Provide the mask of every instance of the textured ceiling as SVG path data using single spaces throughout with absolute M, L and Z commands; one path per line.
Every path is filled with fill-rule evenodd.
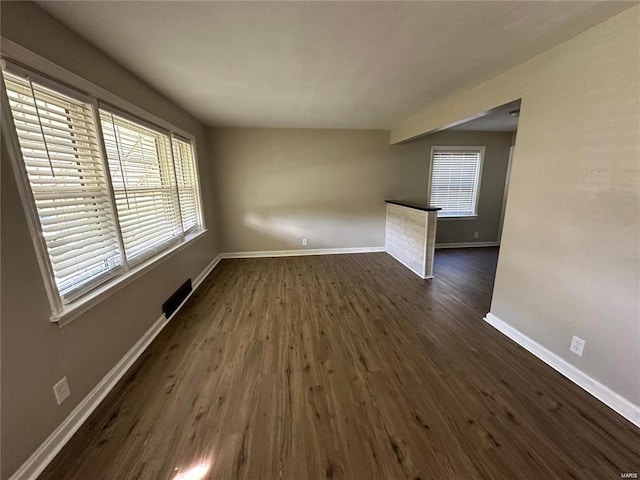
M 102 2 L 48 1 L 39 5 L 208 125 L 325 128 L 387 128 L 443 96 L 486 80 L 577 34 L 633 4 L 621 2 L 516 2 L 170 2 Z

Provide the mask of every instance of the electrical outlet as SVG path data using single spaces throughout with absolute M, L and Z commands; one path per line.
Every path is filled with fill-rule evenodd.
M 303 246 L 307 246 L 308 244 L 307 238 L 303 238 L 302 240 L 302 244 Z
M 473 238 L 476 239 L 480 238 L 479 237 L 479 232 L 474 232 Z
M 71 394 L 68 382 L 66 377 L 64 377 L 53 386 L 54 394 L 56 398 L 58 405 L 61 405 Z
M 570 346 L 570 351 L 576 354 L 577 355 L 582 357 L 586 343 L 586 341 L 576 336 L 573 336 L 572 339 Z

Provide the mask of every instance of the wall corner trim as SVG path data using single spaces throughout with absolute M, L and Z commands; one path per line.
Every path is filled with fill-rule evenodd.
M 500 246 L 500 241 L 490 241 L 488 242 L 472 242 L 450 243 L 445 243 L 435 244 L 435 249 L 459 248 L 480 247 L 496 247 Z
M 322 255 L 347 254 L 362 253 L 374 253 L 385 252 L 385 246 L 378 247 L 365 247 L 343 248 L 308 249 L 283 250 L 269 251 L 257 251 L 235 252 L 221 253 L 222 258 L 226 259 L 237 258 L 251 258 L 274 257 L 299 256 Z
M 98 406 L 162 330 L 180 310 L 203 281 L 218 264 L 223 257 L 219 253 L 196 278 L 193 283 L 193 290 L 170 317 L 160 316 L 154 323 L 121 359 L 71 412 L 68 416 L 49 436 L 8 480 L 35 480 L 44 470 Z
M 503 334 L 524 348 L 561 374 L 609 407 L 636 426 L 640 428 L 640 406 L 633 403 L 610 389 L 546 348 L 489 312 L 484 320 Z

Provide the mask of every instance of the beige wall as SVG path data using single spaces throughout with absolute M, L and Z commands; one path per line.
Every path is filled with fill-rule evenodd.
M 430 157 L 432 146 L 486 146 L 485 152 L 478 209 L 478 218 L 473 220 L 465 219 L 439 219 L 437 229 L 436 244 L 453 243 L 494 242 L 499 240 L 498 236 L 509 153 L 513 134 L 509 132 L 444 131 L 425 136 L 410 142 L 391 146 L 389 160 L 387 164 L 387 198 L 408 199 L 426 202 L 431 163 Z M 474 232 L 478 232 L 478 238 L 474 240 Z
M 491 312 L 633 403 L 640 405 L 640 102 L 640 6 L 634 6 L 624 12 L 554 48 L 478 86 L 449 97 L 402 122 L 392 132 L 392 142 L 398 142 L 423 134 L 497 105 L 522 97 L 521 112 L 510 180 L 510 187 Z M 568 351 L 573 333 L 587 340 L 585 355 L 581 359 Z
M 264 251 L 302 249 L 301 238 L 308 238 L 308 249 L 362 247 L 384 247 L 385 214 L 384 191 L 384 172 L 389 146 L 389 131 L 286 129 L 245 129 L 223 128 L 209 130 L 210 151 L 216 165 L 215 172 L 217 199 L 220 209 L 219 229 L 221 249 L 226 252 Z
M 483 84 L 450 97 L 399 124 L 392 132 L 393 144 L 416 137 L 489 108 L 521 97 L 523 101 L 492 312 L 636 404 L 640 404 L 639 208 L 638 133 L 640 129 L 638 21 L 640 7 L 636 7 Z M 2 35 L 196 135 L 207 224 L 213 230 L 215 200 L 219 201 L 218 235 L 222 251 L 298 249 L 301 237 L 309 238 L 309 248 L 382 246 L 384 242 L 384 197 L 394 192 L 386 180 L 389 164 L 389 132 L 378 131 L 231 129 L 204 130 L 197 121 L 34 5 L 2 2 Z M 6 478 L 24 461 L 141 336 L 160 315 L 160 303 L 188 276 L 195 277 L 217 253 L 214 231 L 62 329 L 48 323 L 49 306 L 4 146 L 2 152 L 1 270 L 2 478 Z M 58 408 L 50 387 L 65 374 L 69 378 L 72 396 Z M 568 353 L 569 338 L 575 333 L 587 340 L 586 357 L 578 358 Z M 210 174 L 207 143 L 216 165 Z M 406 171 L 420 173 L 423 167 L 415 163 Z
M 161 315 L 161 303 L 188 277 L 195 278 L 216 255 L 212 194 L 204 129 L 196 120 L 153 90 L 31 3 L 16 4 L 1 2 L 2 36 L 14 41 L 180 127 L 196 135 L 206 219 L 210 231 L 206 236 L 158 266 L 63 328 L 49 322 L 49 306 L 4 141 L 2 146 L 1 235 L 1 382 L 1 478 L 8 478 L 34 451 Z M 62 406 L 57 406 L 51 387 L 63 376 L 67 376 L 72 394 Z

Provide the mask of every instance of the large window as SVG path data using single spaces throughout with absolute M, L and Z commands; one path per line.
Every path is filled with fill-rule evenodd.
M 107 106 L 98 106 L 100 101 L 10 65 L 3 73 L 4 85 L 22 160 L 19 170 L 29 188 L 30 206 L 37 221 L 36 244 L 41 245 L 47 259 L 46 276 L 58 298 L 54 310 L 61 310 L 91 290 L 185 240 L 186 236 L 203 228 L 194 153 L 192 141 Z
M 433 147 L 432 152 L 431 173 L 429 185 L 429 204 L 443 209 L 437 213 L 442 217 L 469 217 L 476 216 L 477 212 L 484 147 Z

